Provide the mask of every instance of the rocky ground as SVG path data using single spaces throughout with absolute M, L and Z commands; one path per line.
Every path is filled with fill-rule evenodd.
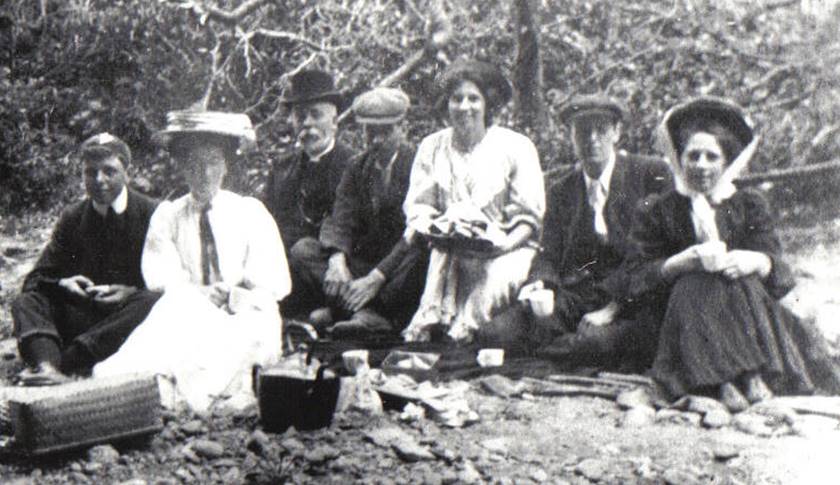
M 481 379 L 470 382 L 467 399 L 480 421 L 460 429 L 447 428 L 430 419 L 407 420 L 394 410 L 376 418 L 351 414 L 337 419 L 330 428 L 312 432 L 264 433 L 254 408 L 239 413 L 199 416 L 183 413 L 164 413 L 164 430 L 145 442 L 105 445 L 39 460 L 7 457 L 0 459 L 0 480 L 4 483 L 109 483 L 138 484 L 217 483 L 536 483 L 745 484 L 836 483 L 836 454 L 840 440 L 836 420 L 812 415 L 796 415 L 783 407 L 758 407 L 734 417 L 719 414 L 713 403 L 702 401 L 682 403 L 679 409 L 650 410 L 622 400 L 628 412 L 611 400 L 591 397 L 551 397 L 523 391 L 510 392 L 516 383 L 497 379 L 494 386 Z M 794 263 L 800 268 L 800 287 L 785 301 L 801 313 L 816 318 L 827 335 L 835 342 L 840 332 L 835 316 L 840 308 L 840 250 L 840 220 L 810 228 L 786 228 L 783 233 Z M 18 225 L 26 230 L 6 227 L 0 241 L 0 336 L 9 336 L 8 302 L 48 234 L 49 221 L 42 219 Z M 14 359 L 5 359 L 5 369 L 14 368 Z M 6 345 L 0 354 L 7 355 L 14 349 Z

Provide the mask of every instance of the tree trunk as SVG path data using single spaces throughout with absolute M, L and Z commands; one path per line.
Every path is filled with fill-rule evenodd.
M 517 56 L 513 74 L 514 88 L 516 96 L 517 115 L 527 128 L 540 136 L 544 136 L 548 134 L 545 129 L 549 124 L 542 91 L 542 70 L 539 47 L 539 40 L 536 14 L 538 7 L 538 0 L 516 0 L 514 4 L 515 25 L 517 26 Z

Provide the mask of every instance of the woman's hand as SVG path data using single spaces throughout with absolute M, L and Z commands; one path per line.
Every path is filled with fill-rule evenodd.
M 673 255 L 666 260 L 661 269 L 662 277 L 668 280 L 672 280 L 681 275 L 689 272 L 702 270 L 702 264 L 698 245 L 693 245 L 676 254 Z
M 523 245 L 531 236 L 533 232 L 533 228 L 529 225 L 525 224 L 517 224 L 510 232 L 506 232 L 496 229 L 496 226 L 491 226 L 486 233 L 486 237 L 492 242 L 494 247 L 493 256 L 498 256 L 507 253 L 516 249 Z
M 200 291 L 216 306 L 220 308 L 227 304 L 230 292 L 230 287 L 226 284 L 222 282 L 218 282 L 210 285 L 200 287 Z
M 722 259 L 720 273 L 728 279 L 733 280 L 752 275 L 757 275 L 762 279 L 768 276 L 772 268 L 772 260 L 765 254 L 760 252 L 747 250 L 733 250 L 726 253 Z
M 579 323 L 578 327 L 580 331 L 586 332 L 589 328 L 606 326 L 614 322 L 621 308 L 620 304 L 614 301 L 610 301 L 607 305 L 598 310 L 592 311 L 584 314 Z

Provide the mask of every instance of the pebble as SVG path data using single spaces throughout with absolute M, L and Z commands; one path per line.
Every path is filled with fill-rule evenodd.
M 221 476 L 221 481 L 224 483 L 229 484 L 240 483 L 242 475 L 239 469 L 235 467 L 231 468 Z
M 728 412 L 727 408 L 720 402 L 712 398 L 700 396 L 689 396 L 687 411 L 689 411 L 698 413 L 702 415 L 715 411 L 724 411 Z
M 480 384 L 483 390 L 490 394 L 503 398 L 509 398 L 521 394 L 524 387 L 522 383 L 516 383 L 507 377 L 500 375 L 491 375 L 481 379 Z
M 725 409 L 723 410 L 712 410 L 705 414 L 702 421 L 703 425 L 709 428 L 718 428 L 728 426 L 732 420 L 732 415 Z
M 111 464 L 116 462 L 121 457 L 119 453 L 113 446 L 105 444 L 107 445 L 101 445 L 95 446 L 89 449 L 87 455 L 89 461 L 102 464 Z
M 191 463 L 200 463 L 201 459 L 195 451 L 188 445 L 182 448 L 181 453 L 182 457 L 187 461 Z
M 257 454 L 261 455 L 269 448 L 271 441 L 267 434 L 260 430 L 255 430 L 249 437 L 246 444 L 246 448 L 251 451 Z
M 392 446 L 398 457 L 407 462 L 430 461 L 435 459 L 435 455 L 431 453 L 428 449 L 420 445 L 412 439 L 404 439 L 402 440 L 398 440 L 392 443 Z
M 772 435 L 772 429 L 765 424 L 765 418 L 761 416 L 758 416 L 745 413 L 740 413 L 733 418 L 733 424 L 735 428 L 742 432 L 757 436 L 767 437 Z
M 103 469 L 104 465 L 98 462 L 89 462 L 84 465 L 83 468 L 84 473 L 91 475 L 97 473 Z
M 386 427 L 380 428 L 365 432 L 365 439 L 382 448 L 390 448 L 393 443 L 400 440 L 404 440 L 413 439 L 410 435 L 401 429 L 395 426 L 390 426 Z
M 304 453 L 304 457 L 308 462 L 317 464 L 319 463 L 323 463 L 336 458 L 340 455 L 340 452 L 334 447 L 327 445 L 316 446 L 315 448 Z
M 601 460 L 593 458 L 588 458 L 578 463 L 575 469 L 576 472 L 591 481 L 600 481 L 604 476 L 608 468 L 608 464 Z
M 669 485 L 693 485 L 698 483 L 697 477 L 693 474 L 685 470 L 679 469 L 669 469 L 664 472 L 662 477 L 665 483 Z
M 459 479 L 459 474 L 452 470 L 448 470 L 443 473 L 441 479 L 443 485 L 451 485 L 456 483 Z
M 457 477 L 457 481 L 461 483 L 470 484 L 479 483 L 481 480 L 481 475 L 475 467 L 471 462 L 468 461 L 464 463 L 463 469 L 459 472 Z
M 651 407 L 640 406 L 631 408 L 624 413 L 621 420 L 621 427 L 634 428 L 649 426 L 654 423 L 656 411 Z
M 532 470 L 529 476 L 533 480 L 538 483 L 542 483 L 548 480 L 549 477 L 547 472 L 540 468 Z
M 118 485 L 148 485 L 148 483 L 146 480 L 138 478 L 134 478 L 126 481 L 121 482 L 120 481 Z M 155 485 L 158 485 L 156 481 Z
M 74 472 L 78 472 L 82 471 L 82 466 L 81 464 L 77 462 L 73 462 L 70 466 L 70 470 Z
M 638 387 L 631 390 L 622 392 L 616 397 L 616 402 L 621 409 L 630 409 L 638 407 L 652 407 L 652 401 L 650 396 L 646 389 Z
M 712 449 L 712 453 L 715 459 L 719 461 L 726 461 L 738 456 L 740 454 L 740 450 L 738 446 L 732 443 L 717 443 Z
M 203 423 L 199 420 L 193 420 L 183 424 L 180 428 L 181 432 L 188 436 L 194 436 L 203 433 L 205 428 Z
M 303 443 L 299 440 L 295 438 L 288 438 L 281 441 L 280 446 L 286 450 L 291 453 L 302 451 L 306 448 Z
M 220 458 L 225 452 L 224 447 L 219 443 L 211 440 L 199 439 L 194 441 L 189 445 L 198 456 L 210 459 Z
M 507 438 L 493 438 L 481 442 L 481 446 L 486 449 L 494 453 L 503 455 L 507 455 L 509 451 L 508 442 Z
M 175 476 L 184 482 L 189 483 L 193 481 L 193 478 L 191 474 L 187 469 L 183 468 L 180 468 L 175 471 Z
M 212 466 L 215 468 L 219 468 L 234 467 L 238 465 L 238 463 L 236 460 L 229 458 L 223 458 L 221 459 L 217 459 L 212 462 Z

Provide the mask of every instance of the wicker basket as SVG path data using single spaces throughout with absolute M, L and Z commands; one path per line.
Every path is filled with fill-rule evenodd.
M 91 379 L 48 388 L 41 388 L 38 392 L 10 397 L 9 403 L 13 435 L 11 451 L 28 455 L 38 455 L 158 432 L 162 427 L 160 394 L 155 376 L 126 375 L 102 379 Z

